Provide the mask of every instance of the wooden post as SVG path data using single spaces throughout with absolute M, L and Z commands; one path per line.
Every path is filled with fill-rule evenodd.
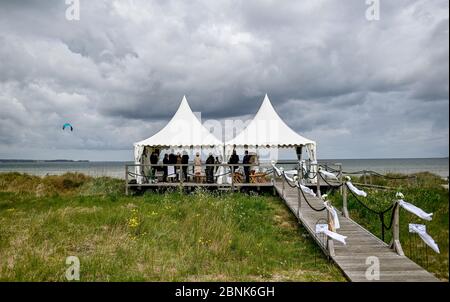
M 347 205 L 347 187 L 345 184 L 340 188 L 342 188 L 343 206 L 343 213 L 344 217 L 349 218 L 348 210 Z
M 342 184 L 343 182 L 342 165 L 341 163 L 336 163 L 336 166 L 340 167 L 339 168 L 339 183 Z M 341 195 L 343 195 L 343 187 L 342 185 L 339 189 Z
M 400 207 L 397 201 L 396 202 L 394 206 L 394 210 L 393 215 L 394 215 L 393 222 L 392 230 L 393 230 L 392 240 L 390 246 L 390 248 L 394 250 L 395 252 L 401 256 L 405 256 L 404 255 L 400 241 L 399 234 L 400 233 L 399 226 L 399 213 Z
M 335 256 L 334 243 L 332 239 L 327 236 L 327 247 L 329 254 L 329 256 L 333 257 Z M 328 209 L 327 210 L 327 220 L 328 226 L 330 231 L 334 232 L 336 231 L 334 227 L 335 226 L 331 224 L 332 219 L 332 215 Z
M 184 181 L 183 168 L 183 164 L 180 164 L 179 169 L 179 177 L 180 185 L 182 186 Z
M 366 174 L 366 170 L 364 170 L 363 173 L 364 184 L 367 184 Z
M 284 175 L 284 171 L 283 169 L 281 177 L 282 181 L 282 197 L 284 200 L 285 194 L 285 180 Z
M 319 173 L 319 167 L 317 164 L 316 175 L 316 180 L 317 178 L 316 185 L 316 191 L 317 191 L 316 193 L 319 198 L 321 198 L 320 184 L 320 180 L 321 176 L 319 175 L 320 171 Z
M 274 195 L 276 195 L 275 183 L 276 179 L 276 172 L 274 168 L 273 167 L 272 178 L 273 194 Z
M 231 166 L 231 189 L 233 193 L 234 191 L 234 166 Z
M 128 195 L 128 165 L 125 165 L 125 195 Z
M 297 194 L 298 192 L 298 204 L 297 215 L 298 219 L 300 219 L 301 211 L 302 198 L 301 194 L 302 195 L 300 191 L 301 189 L 300 185 L 301 185 L 303 177 L 303 163 L 301 160 L 298 167 L 297 175 L 298 187 Z

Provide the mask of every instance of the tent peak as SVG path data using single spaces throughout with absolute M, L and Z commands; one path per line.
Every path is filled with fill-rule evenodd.
M 181 103 L 181 104 L 186 103 L 188 104 L 187 100 L 186 95 L 183 95 L 183 97 Z
M 174 114 L 177 115 L 177 113 L 181 113 L 185 114 L 191 112 L 192 112 L 192 110 L 189 104 L 185 95 L 184 95 L 178 108 L 177 112 Z

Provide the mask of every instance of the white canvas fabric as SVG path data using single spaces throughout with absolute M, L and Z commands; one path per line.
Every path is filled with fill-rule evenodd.
M 225 145 L 230 146 L 236 145 L 236 146 L 241 147 L 246 145 L 250 146 L 271 147 L 285 147 L 306 146 L 311 160 L 316 160 L 315 155 L 315 148 L 316 142 L 306 138 L 298 134 L 293 130 L 282 120 L 273 107 L 267 95 L 266 95 L 263 102 L 256 115 L 246 128 L 235 137 L 226 142 Z
M 359 196 L 367 197 L 367 193 L 364 191 L 357 188 L 349 181 L 346 182 L 346 183 L 349 189 L 354 193 Z
M 425 225 L 417 224 L 409 224 L 409 232 L 412 233 L 417 233 L 425 243 L 426 244 L 437 253 L 441 253 L 438 246 L 434 240 L 426 231 L 426 227 Z
M 300 187 L 302 191 L 306 193 L 315 197 L 316 197 L 316 193 L 313 193 L 315 192 L 311 189 L 301 184 L 300 183 Z
M 400 199 L 401 200 L 398 200 L 399 205 L 408 211 L 425 220 L 430 221 L 432 220 L 432 217 L 433 213 L 427 213 L 425 212 L 421 209 L 412 204 Z
M 276 166 L 273 162 L 272 165 L 272 166 L 275 171 L 277 175 L 277 176 L 281 176 L 282 175 L 282 171 L 277 167 Z
M 134 149 L 134 157 L 135 161 L 134 161 L 137 165 L 141 164 L 142 155 L 143 155 L 144 146 L 136 146 L 135 144 Z M 137 183 L 140 184 L 142 184 L 144 178 L 140 175 L 143 175 L 143 170 L 141 166 L 135 166 L 135 171 L 134 171 Z
M 298 175 L 297 170 L 290 170 L 283 172 L 288 176 L 293 177 L 297 175 L 297 173 Z
M 210 148 L 213 146 L 219 149 L 222 149 L 223 143 L 218 139 L 204 127 L 192 111 L 185 96 L 184 96 L 178 109 L 175 114 L 166 126 L 154 135 L 144 140 L 134 143 L 134 154 L 135 164 L 142 164 L 142 155 L 145 146 L 156 147 L 170 147 L 181 148 L 177 150 L 184 150 L 191 147 L 196 148 Z M 139 184 L 143 184 L 143 177 L 138 176 L 142 174 L 142 167 L 135 167 L 136 179 Z
M 341 235 L 335 232 L 330 231 L 327 224 L 317 224 L 316 227 L 316 233 L 323 233 L 329 237 L 342 243 L 345 245 L 346 245 L 346 241 L 344 240 L 348 237 L 347 236 Z
M 334 227 L 335 229 L 339 229 L 340 227 L 339 218 L 336 209 L 328 202 L 324 202 L 324 204 L 327 209 L 332 216 L 333 218 Z
M 320 173 L 327 178 L 329 178 L 333 179 L 338 180 L 337 176 L 334 174 L 330 172 L 323 170 L 319 170 L 319 174 Z
M 216 174 L 215 175 L 217 178 L 217 184 L 221 185 L 222 184 L 231 184 L 231 179 L 232 181 L 230 174 L 226 174 L 226 172 L 230 169 L 223 167 L 225 166 L 220 166 L 217 170 Z
M 150 146 L 179 147 L 184 149 L 187 147 L 201 147 L 222 146 L 224 143 L 217 138 L 204 127 L 192 111 L 185 96 L 184 96 L 176 113 L 165 127 L 151 137 L 135 143 L 134 146 Z

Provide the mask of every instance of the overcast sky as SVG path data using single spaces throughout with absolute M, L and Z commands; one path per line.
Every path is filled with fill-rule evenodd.
M 185 93 L 193 110 L 202 112 L 203 119 L 248 118 L 255 114 L 266 92 L 277 111 L 292 128 L 306 137 L 317 141 L 319 158 L 446 157 L 449 153 L 449 0 L 380 0 L 380 21 L 366 20 L 366 0 L 327 1 L 233 0 L 186 1 L 148 0 L 124 1 L 81 0 L 80 21 L 66 20 L 65 0 L 0 0 L 0 158 L 120 160 L 132 160 L 132 144 L 157 132 L 171 118 Z M 75 127 L 74 132 L 64 132 L 61 128 L 68 121 Z

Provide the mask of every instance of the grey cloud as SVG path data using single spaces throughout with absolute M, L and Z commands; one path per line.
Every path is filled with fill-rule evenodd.
M 236 118 L 255 113 L 265 93 L 269 94 L 276 109 L 289 125 L 306 136 L 319 142 L 319 154 L 328 157 L 382 157 L 397 156 L 402 143 L 409 151 L 404 155 L 427 156 L 448 155 L 448 112 L 449 103 L 448 66 L 448 1 L 441 0 L 427 1 L 421 0 L 381 1 L 381 21 L 369 22 L 364 18 L 366 6 L 364 1 L 353 0 L 342 3 L 338 1 L 199 1 L 195 3 L 179 1 L 81 1 L 81 21 L 69 22 L 64 19 L 64 0 L 42 1 L 0 1 L 0 87 L 1 122 L 0 156 L 24 145 L 51 149 L 94 150 L 118 150 L 130 148 L 133 142 L 145 138 L 158 131 L 176 110 L 182 96 L 186 94 L 193 110 L 202 112 L 203 120 Z M 59 125 L 67 121 L 77 124 L 76 137 L 61 136 Z

